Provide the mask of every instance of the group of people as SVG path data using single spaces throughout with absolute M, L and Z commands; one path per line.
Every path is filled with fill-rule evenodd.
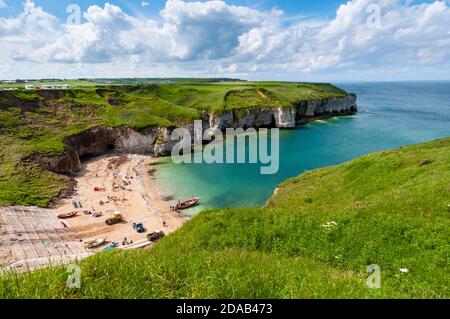
M 93 213 L 92 211 L 86 210 L 82 212 L 86 215 L 91 215 L 93 217 L 97 218 L 103 216 L 102 212 L 95 212 Z
M 100 206 L 104 206 L 104 205 L 109 203 L 109 201 L 105 202 L 102 200 L 100 200 L 99 203 Z
M 133 240 L 128 241 L 127 237 L 125 237 L 122 242 L 122 246 L 124 246 L 133 244 Z
M 179 214 L 179 207 L 181 203 L 181 201 L 179 198 L 178 201 L 177 205 L 171 206 L 170 205 L 170 210 L 174 212 L 178 212 Z
M 82 208 L 82 203 L 80 202 L 72 201 L 72 204 L 74 208 Z

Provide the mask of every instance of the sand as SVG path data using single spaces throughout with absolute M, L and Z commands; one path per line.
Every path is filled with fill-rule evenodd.
M 124 238 L 135 243 L 145 241 L 147 234 L 156 230 L 160 230 L 169 235 L 183 225 L 185 218 L 177 213 L 170 211 L 170 205 L 174 204 L 170 202 L 159 192 L 156 182 L 151 173 L 155 160 L 150 157 L 141 155 L 106 155 L 84 162 L 82 170 L 75 176 L 77 183 L 75 196 L 62 200 L 56 208 L 60 214 L 79 210 L 79 215 L 64 221 L 76 238 L 85 241 L 104 238 L 109 242 L 118 242 L 121 246 Z M 111 226 L 107 226 L 104 221 L 118 210 L 124 217 L 124 222 Z M 142 222 L 147 232 L 139 234 L 132 227 L 134 221 Z M 86 209 L 93 213 L 102 212 L 103 216 L 98 218 L 83 213 Z M 82 202 L 82 208 L 74 208 L 73 201 Z M 94 191 L 95 186 L 103 190 L 98 192 Z M 102 206 L 99 201 L 105 202 Z

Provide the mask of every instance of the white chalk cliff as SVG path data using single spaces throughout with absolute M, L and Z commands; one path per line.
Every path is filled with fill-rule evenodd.
M 112 150 L 124 153 L 149 154 L 155 156 L 162 156 L 169 155 L 176 141 L 171 141 L 171 134 L 174 128 L 157 127 L 141 131 L 123 127 L 117 128 L 100 127 L 91 129 L 79 134 L 71 136 L 66 139 L 67 148 L 64 154 L 53 156 L 34 156 L 34 160 L 46 169 L 59 173 L 68 174 L 81 170 L 81 157 L 99 155 Z M 235 112 L 224 112 L 220 114 L 215 113 L 203 112 L 203 129 L 211 128 L 223 130 L 227 128 L 258 128 L 265 127 L 294 128 L 297 124 L 325 116 L 349 115 L 357 112 L 357 98 L 353 93 L 343 97 L 321 100 L 304 101 L 291 108 L 261 108 Z M 192 131 L 192 126 L 188 126 L 188 130 Z

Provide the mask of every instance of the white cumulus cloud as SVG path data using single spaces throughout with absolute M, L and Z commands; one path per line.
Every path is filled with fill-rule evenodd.
M 13 61 L 18 67 L 32 63 L 49 64 L 94 65 L 101 70 L 125 65 L 131 70 L 138 68 L 161 69 L 175 67 L 190 73 L 239 74 L 258 72 L 311 72 L 353 70 L 370 70 L 382 67 L 402 69 L 434 66 L 440 69 L 450 68 L 450 9 L 448 1 L 437 1 L 430 3 L 414 4 L 410 1 L 390 0 L 351 0 L 339 7 L 334 18 L 328 20 L 310 21 L 300 18 L 289 24 L 283 23 L 289 18 L 280 10 L 263 11 L 243 6 L 231 5 L 223 1 L 189 2 L 181 0 L 168 0 L 158 19 L 148 19 L 129 15 L 116 5 L 107 3 L 102 7 L 95 5 L 90 7 L 83 13 L 84 21 L 79 25 L 67 25 L 34 4 L 33 0 L 26 0 L 22 14 L 9 18 L 0 18 L 0 39 L 7 47 L 0 56 L 0 65 L 8 65 Z M 368 8 L 375 5 L 380 15 L 376 25 L 368 23 L 372 13 Z

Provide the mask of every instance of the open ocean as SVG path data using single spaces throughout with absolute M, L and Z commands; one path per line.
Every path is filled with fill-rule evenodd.
M 277 175 L 260 175 L 260 165 L 252 164 L 186 164 L 178 165 L 170 163 L 159 166 L 156 175 L 164 193 L 175 198 L 187 199 L 193 196 L 201 197 L 201 206 L 190 210 L 191 215 L 206 208 L 241 207 L 262 206 L 271 195 L 278 184 L 305 171 L 322 167 L 339 164 L 368 153 L 429 141 L 439 138 L 450 136 L 450 82 L 385 82 L 381 83 L 335 83 L 341 88 L 357 94 L 359 111 L 355 116 L 335 118 L 323 122 L 319 121 L 300 126 L 293 130 L 282 130 L 280 134 L 280 167 Z

